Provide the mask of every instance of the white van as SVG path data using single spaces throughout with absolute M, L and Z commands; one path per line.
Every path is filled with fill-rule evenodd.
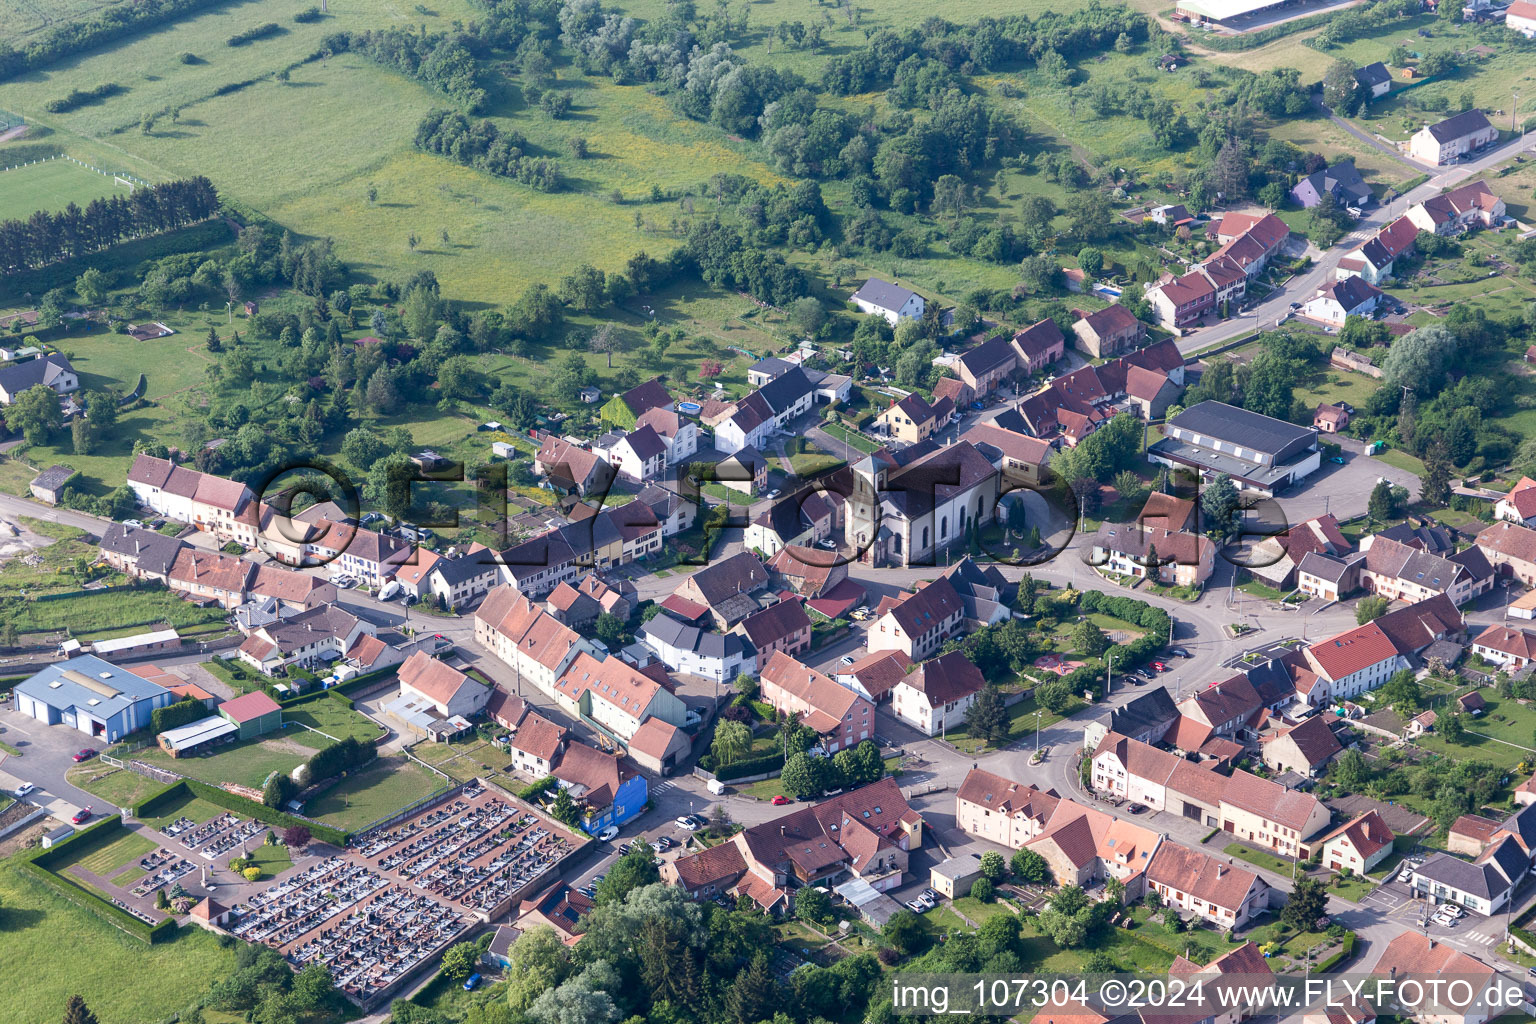
M 717 779 L 711 779 L 707 781 L 707 788 L 710 793 L 716 795 L 724 795 L 726 788 L 724 783 Z

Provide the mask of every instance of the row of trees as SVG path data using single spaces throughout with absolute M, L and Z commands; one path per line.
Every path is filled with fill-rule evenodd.
M 527 156 L 527 139 L 517 130 L 501 130 L 488 119 L 472 123 L 462 112 L 442 110 L 429 111 L 418 126 L 414 143 L 420 149 L 446 156 L 458 163 L 498 176 L 510 178 L 541 191 L 556 192 L 563 186 L 558 163 L 550 159 Z
M 220 204 L 212 183 L 205 177 L 197 177 L 135 188 L 131 195 L 100 198 L 91 201 L 83 210 L 73 202 L 60 212 L 36 211 L 29 219 L 0 221 L 0 271 L 15 272 L 102 250 L 127 239 L 170 231 L 216 215 Z

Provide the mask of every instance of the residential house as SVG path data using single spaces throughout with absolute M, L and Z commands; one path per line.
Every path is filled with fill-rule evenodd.
M 1322 465 L 1316 428 L 1303 427 L 1215 401 L 1205 401 L 1184 410 L 1164 425 L 1164 437 L 1147 448 L 1149 460 L 1174 468 L 1187 467 L 1199 471 L 1204 479 L 1225 473 L 1240 487 L 1270 497 L 1316 471 Z
M 1047 477 L 1047 464 L 1053 448 L 1049 442 L 997 426 L 994 422 L 972 426 L 959 440 L 971 443 L 1006 478 L 1013 483 L 1036 487 Z
M 245 601 L 248 586 L 256 568 L 254 563 L 241 558 L 184 546 L 178 554 L 167 577 L 167 586 L 183 595 L 202 603 L 212 602 L 231 610 Z
M 1313 426 L 1323 432 L 1336 433 L 1342 430 L 1348 424 L 1350 417 L 1349 411 L 1344 406 L 1325 403 L 1320 403 L 1313 414 Z
M 1209 259 L 1194 268 L 1215 288 L 1214 306 L 1220 312 L 1227 313 L 1245 298 L 1250 275 L 1239 257 L 1246 253 L 1253 260 L 1247 265 L 1254 266 L 1261 255 L 1258 243 L 1243 239 L 1233 245 L 1239 248 L 1225 255 Z
M 557 621 L 539 606 L 511 587 L 497 587 L 490 592 L 475 613 L 475 640 L 503 662 L 516 670 L 520 679 L 528 681 L 546 694 L 554 695 L 555 682 L 581 653 L 597 653 L 592 643 Z
M 898 401 L 894 401 L 874 421 L 884 429 L 891 438 L 913 444 L 924 440 L 947 423 L 954 410 L 951 402 L 942 398 L 932 406 L 919 394 L 913 393 Z
M 744 635 L 734 632 L 723 634 L 709 631 L 664 613 L 656 616 L 641 626 L 636 635 L 671 671 L 729 683 L 741 674 L 756 675 L 758 668 L 758 654 Z
M 359 528 L 333 563 L 340 573 L 355 577 L 365 586 L 379 590 L 390 580 L 401 565 L 408 564 L 416 546 L 396 536 Z M 434 570 L 442 568 L 441 563 Z
M 1386 297 L 1382 292 L 1362 277 L 1350 276 L 1333 282 L 1320 288 L 1315 296 L 1303 303 L 1300 315 L 1336 327 L 1342 327 L 1349 316 L 1369 316 Z
M 1148 287 L 1145 294 L 1159 323 L 1172 330 L 1180 331 L 1194 325 L 1217 306 L 1217 292 L 1210 280 L 1196 269 L 1181 276 Z
M 895 284 L 876 278 L 870 278 L 853 294 L 851 301 L 861 313 L 881 316 L 894 326 L 903 318 L 921 318 L 925 311 L 925 300 L 921 295 Z
M 1137 695 L 1118 708 L 1092 705 L 1082 713 L 1085 717 L 1083 745 L 1085 749 L 1096 749 L 1108 734 L 1115 733 L 1146 744 L 1160 744 L 1179 719 L 1181 714 L 1166 686 L 1157 686 Z
M 954 366 L 960 379 L 979 397 L 986 396 L 1014 371 L 1019 361 L 1011 338 L 999 335 L 959 355 Z
M 1477 535 L 1475 546 L 1481 550 L 1500 576 L 1514 578 L 1528 586 L 1536 587 L 1536 530 L 1506 522 L 1496 522 Z
M 1159 893 L 1164 905 L 1195 914 L 1221 930 L 1238 930 L 1269 909 L 1270 886 L 1255 873 L 1199 850 L 1191 849 L 1172 842 L 1160 843 L 1146 869 L 1147 886 Z
M 238 649 L 238 658 L 265 675 L 271 676 L 291 665 L 312 668 L 343 658 L 362 634 L 376 635 L 377 627 L 334 604 L 327 604 L 297 614 L 285 620 L 262 626 L 249 634 Z
M 601 613 L 602 609 L 597 600 L 577 588 L 568 582 L 561 582 L 544 601 L 545 610 L 563 624 L 573 628 L 590 627 Z
M 490 687 L 469 677 L 464 673 L 429 655 L 423 651 L 416 651 L 402 663 L 398 671 L 398 677 L 403 694 L 420 696 L 430 703 L 442 718 L 462 717 L 467 718 L 479 713 L 487 704 L 491 691 Z
M 1492 193 L 1485 181 L 1479 180 L 1430 198 L 1410 208 L 1405 216 L 1418 229 L 1442 235 L 1455 235 L 1475 227 L 1489 228 L 1498 224 L 1506 213 L 1504 201 Z
M 1426 1000 L 1426 1007 L 1412 1014 L 1412 1019 L 1420 1024 L 1483 1024 L 1506 1011 L 1507 1007 L 1496 1003 L 1490 990 L 1500 982 L 1496 970 L 1475 957 L 1417 931 L 1405 930 L 1391 940 L 1373 968 L 1373 973 L 1394 978 L 1401 976 L 1423 981 L 1438 976 L 1447 976 L 1468 982 L 1467 986 L 1445 986 L 1445 999 Z M 1465 998 L 1464 992 L 1471 992 L 1471 999 Z
M 746 446 L 715 464 L 713 481 L 750 496 L 755 496 L 766 488 L 770 463 L 769 459 L 752 446 Z
M 1455 605 L 1461 605 L 1492 588 L 1495 573 L 1486 556 L 1475 548 L 1447 558 L 1425 552 L 1401 542 L 1376 536 L 1365 536 L 1360 545 L 1367 555 L 1361 575 L 1363 584 L 1373 592 L 1388 599 L 1417 603 L 1444 592 Z
M 1151 370 L 1138 366 L 1131 366 L 1126 370 L 1125 395 L 1127 408 L 1144 420 L 1151 421 L 1163 418 L 1169 408 L 1176 403 L 1182 389 L 1165 374 L 1156 370 Z
M 1212 961 L 1203 967 L 1182 956 L 1177 957 L 1169 970 L 1170 976 L 1187 976 L 1197 982 L 1204 978 L 1227 978 L 1233 983 L 1227 986 L 1215 985 L 1208 990 L 1216 992 L 1214 998 L 1197 1009 L 1181 1011 L 1180 1019 L 1191 1024 L 1238 1024 L 1258 1014 L 1252 1001 L 1246 999 L 1242 983 L 1256 984 L 1267 990 L 1272 984 L 1273 970 L 1255 942 L 1250 941 Z M 1144 1009 L 1139 1015 L 1148 1024 L 1167 1014 Z
M 722 630 L 728 629 L 758 609 L 760 604 L 751 596 L 769 584 L 769 574 L 763 563 L 752 552 L 744 551 L 709 565 L 683 580 L 675 589 L 674 593 L 709 609 L 717 627 Z
M 424 547 L 418 547 L 414 554 L 414 558 L 398 566 L 393 580 L 399 584 L 403 593 L 418 600 L 431 594 L 431 588 L 427 576 L 441 556 Z
M 968 774 L 956 794 L 955 824 L 965 833 L 1012 849 L 1019 849 L 1043 832 L 1061 799 L 1055 790 L 1042 791 L 1033 786 L 1015 782 L 974 767 Z
M 1318 170 L 1300 180 L 1291 191 L 1292 197 L 1305 209 L 1316 207 L 1323 195 L 1331 195 L 1340 208 L 1369 206 L 1374 203 L 1374 195 L 1361 177 L 1352 160 L 1346 160 Z
M 165 517 L 194 525 L 200 530 L 212 533 L 222 541 L 234 541 L 248 547 L 256 545 L 256 528 L 254 510 L 249 509 L 254 496 L 243 484 L 177 466 L 172 462 L 140 453 L 130 468 L 127 482 L 142 505 Z
M 1354 78 L 1366 95 L 1367 101 L 1380 98 L 1390 92 L 1392 81 L 1391 73 L 1383 62 L 1378 61 L 1355 70 Z
M 1199 534 L 1146 528 L 1139 524 L 1106 524 L 1093 536 L 1087 560 L 1089 564 L 1120 575 L 1138 578 L 1155 577 L 1158 581 L 1172 585 L 1190 587 L 1201 586 L 1214 573 L 1216 545 L 1208 538 Z
M 814 598 L 831 591 L 848 578 L 847 562 L 835 553 L 812 547 L 790 545 L 783 548 L 769 560 L 768 567 L 783 579 L 795 593 L 803 597 Z
M 900 679 L 892 690 L 892 711 L 896 718 L 929 736 L 943 733 L 964 723 L 966 711 L 970 708 L 986 684 L 980 670 L 960 651 L 953 651 L 918 665 L 917 669 Z
M 1329 824 L 1330 812 L 1315 796 L 1287 789 L 1277 783 L 1237 769 L 1223 787 L 1220 808 L 1223 829 L 1242 839 L 1286 856 L 1303 858 L 1309 855 L 1312 837 Z
M 594 836 L 608 826 L 622 826 L 644 812 L 649 797 L 647 780 L 634 763 L 624 756 L 607 753 L 581 743 L 567 743 L 551 770 L 559 786 L 570 794 L 581 813 L 580 828 Z
M 1357 876 L 1363 876 L 1393 852 L 1395 835 L 1379 812 L 1373 808 L 1361 814 L 1332 832 L 1321 841 L 1321 864 L 1336 872 L 1348 871 Z
M 534 470 L 559 491 L 583 496 L 607 494 L 617 471 L 599 455 L 567 440 L 546 434 L 534 459 Z M 620 401 L 617 395 L 612 401 Z
M 870 653 L 848 665 L 838 667 L 833 677 L 835 682 L 860 694 L 877 704 L 889 699 L 892 690 L 913 668 L 913 662 L 900 650 L 887 650 Z
M 1505 23 L 1506 27 L 1523 35 L 1528 39 L 1536 38 L 1536 4 L 1528 0 L 1516 0 L 1505 8 Z
M 39 357 L 23 361 L 0 364 L 0 405 L 10 405 L 23 392 L 37 386 L 46 386 L 61 396 L 77 392 L 80 386 L 79 377 L 66 356 L 57 352 L 50 352 Z
M 929 657 L 959 628 L 963 618 L 964 608 L 960 596 L 948 579 L 941 577 L 898 599 L 883 598 L 877 619 L 868 631 L 867 648 L 871 653 L 889 650 L 899 651 L 915 662 Z
M 594 908 L 594 903 L 567 882 L 558 881 L 541 893 L 519 904 L 514 925 L 521 934 L 538 925 L 550 926 L 565 946 L 575 946 L 582 937 L 579 921 Z
M 1498 138 L 1498 131 L 1480 110 L 1472 109 L 1452 116 L 1433 125 L 1426 125 L 1410 138 L 1409 155 L 1415 159 L 1433 165 L 1452 164 L 1462 157 L 1493 144 Z
M 736 403 L 714 426 L 714 448 L 725 454 L 731 454 L 748 447 L 764 450 L 773 434 L 786 430 L 788 422 L 812 409 L 815 401 L 815 388 L 802 368 L 798 367 L 768 382 Z
M 1341 281 L 1351 278 L 1359 278 L 1373 286 L 1380 286 L 1390 279 L 1394 267 L 1395 259 L 1378 239 L 1373 237 L 1341 258 L 1335 269 L 1335 280 Z
M 1175 229 L 1182 226 L 1187 227 L 1194 223 L 1195 219 L 1183 204 L 1165 205 L 1154 206 L 1148 212 L 1148 217 L 1152 222 L 1161 226 Z
M 1160 833 L 1063 798 L 1052 813 L 1042 833 L 1026 842 L 1025 847 L 1039 853 L 1047 862 L 1058 885 L 1086 886 L 1102 878 L 1115 878 L 1126 886 L 1128 899 L 1138 899 L 1144 892 L 1144 874 L 1163 839 Z
M 672 410 L 674 406 L 673 399 L 658 378 L 654 378 L 620 394 L 615 395 L 600 409 L 600 418 L 603 425 L 630 430 L 635 429 L 641 416 L 655 409 Z
M 649 717 L 631 738 L 628 745 L 628 755 L 642 767 L 663 776 L 670 774 L 691 753 L 692 739 L 684 730 L 657 717 Z
M 113 523 L 106 528 L 99 546 L 102 560 L 112 567 L 133 578 L 166 581 L 180 553 L 187 545 L 178 538 L 169 536 L 142 527 L 130 527 L 120 523 Z
M 477 597 L 490 591 L 501 580 L 501 568 L 494 552 L 482 545 L 474 543 L 454 556 L 435 558 L 425 577 L 425 592 L 420 596 L 435 599 L 441 608 L 462 610 Z
M 1474 654 L 1507 670 L 1522 669 L 1536 660 L 1536 631 L 1513 628 L 1499 624 L 1491 624 L 1472 640 L 1471 648 Z
M 683 888 L 691 898 L 705 899 L 728 893 L 751 896 L 765 911 L 782 907 L 790 887 L 830 885 L 846 878 L 862 879 L 881 893 L 901 886 L 910 852 L 922 846 L 923 819 L 904 799 L 894 778 L 886 778 L 757 825 L 749 826 L 717 846 L 662 864 L 662 879 Z
M 649 410 L 636 418 L 636 432 L 649 428 L 662 440 L 666 449 L 666 466 L 673 466 L 692 458 L 698 450 L 698 428 L 694 420 L 667 408 L 658 407 Z
M 1325 716 L 1313 715 L 1298 724 L 1286 727 L 1261 739 L 1261 760 L 1277 774 L 1292 772 L 1304 777 L 1317 776 L 1343 748 Z
M 1027 374 L 1035 374 L 1056 363 L 1064 356 L 1066 340 L 1059 326 L 1051 318 L 1045 318 L 1014 334 L 1011 341 L 1018 369 Z M 957 406 L 965 404 L 957 400 Z
M 760 698 L 777 711 L 799 713 L 802 723 L 815 731 L 821 739 L 821 745 L 828 754 L 853 747 L 874 735 L 876 727 L 873 703 L 851 690 L 840 686 L 818 671 L 780 651 L 767 658 L 760 669 Z
M 616 656 L 601 660 L 583 651 L 554 683 L 551 694 L 565 711 L 601 731 L 616 743 L 627 743 L 649 717 L 658 717 L 675 727 L 685 724 L 688 708 L 671 690 Z
M 1178 764 L 1187 762 L 1176 754 L 1115 733 L 1107 733 L 1091 755 L 1091 785 L 1094 791 L 1160 811 L 1168 807 L 1167 784 Z
M 1137 348 L 1146 339 L 1146 326 L 1124 306 L 1114 303 L 1099 311 L 1083 314 L 1072 325 L 1077 347 L 1093 358 L 1110 358 Z
M 785 599 L 749 615 L 731 630 L 746 637 L 761 660 L 770 658 L 776 651 L 795 656 L 811 648 L 811 622 L 800 599 Z
M 1360 587 L 1360 575 L 1366 560 L 1365 555 L 1359 553 L 1336 556 L 1310 550 L 1303 557 L 1296 570 L 1296 589 L 1303 593 L 1329 601 L 1336 601 Z
M 1352 629 L 1311 645 L 1304 652 L 1308 667 L 1316 675 L 1307 689 L 1298 684 L 1298 699 L 1314 707 L 1322 707 L 1335 702 L 1356 697 L 1383 684 L 1396 671 L 1409 667 L 1409 662 L 1379 622 L 1375 621 Z
M 1497 519 L 1530 527 L 1536 526 L 1536 481 L 1526 476 L 1522 476 L 1515 486 L 1494 504 L 1494 514 Z

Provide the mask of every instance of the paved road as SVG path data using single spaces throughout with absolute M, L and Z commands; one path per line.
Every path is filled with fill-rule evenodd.
M 1442 169 L 1425 169 L 1426 173 L 1439 172 L 1427 182 L 1388 203 L 1366 211 L 1346 240 L 1321 255 L 1306 272 L 1292 279 L 1286 287 L 1276 289 L 1267 299 L 1240 315 L 1212 327 L 1198 330 L 1176 340 L 1179 350 L 1186 355 L 1276 324 L 1289 312 L 1290 303 L 1304 301 L 1332 279 L 1337 264 L 1349 247 L 1359 244 L 1367 236 L 1404 212 L 1409 207 L 1536 146 L 1536 135 L 1516 139 L 1470 162 Z
M 54 508 L 33 500 L 0 494 L 0 517 L 13 518 L 24 516 L 55 522 L 85 530 L 98 538 L 111 522 L 90 514 L 62 508 Z
M 1311 98 L 1314 107 L 1336 125 L 1358 140 L 1417 173 L 1434 175 L 1440 172 L 1438 167 L 1420 162 L 1402 153 L 1395 145 L 1385 142 L 1373 134 L 1363 131 L 1348 119 L 1340 117 L 1324 104 L 1320 93 L 1314 93 Z

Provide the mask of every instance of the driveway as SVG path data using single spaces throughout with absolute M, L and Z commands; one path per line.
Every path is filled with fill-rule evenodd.
M 0 738 L 23 753 L 21 757 L 6 756 L 0 764 L 0 786 L 12 791 L 24 781 L 33 783 L 38 789 L 28 799 L 47 808 L 54 817 L 67 821 L 80 807 L 90 805 L 99 813 L 106 809 L 101 800 L 67 782 L 64 774 L 73 764 L 72 755 L 84 747 L 103 749 L 100 743 L 77 731 L 63 726 L 48 726 L 20 713 L 8 704 L 0 714 Z

